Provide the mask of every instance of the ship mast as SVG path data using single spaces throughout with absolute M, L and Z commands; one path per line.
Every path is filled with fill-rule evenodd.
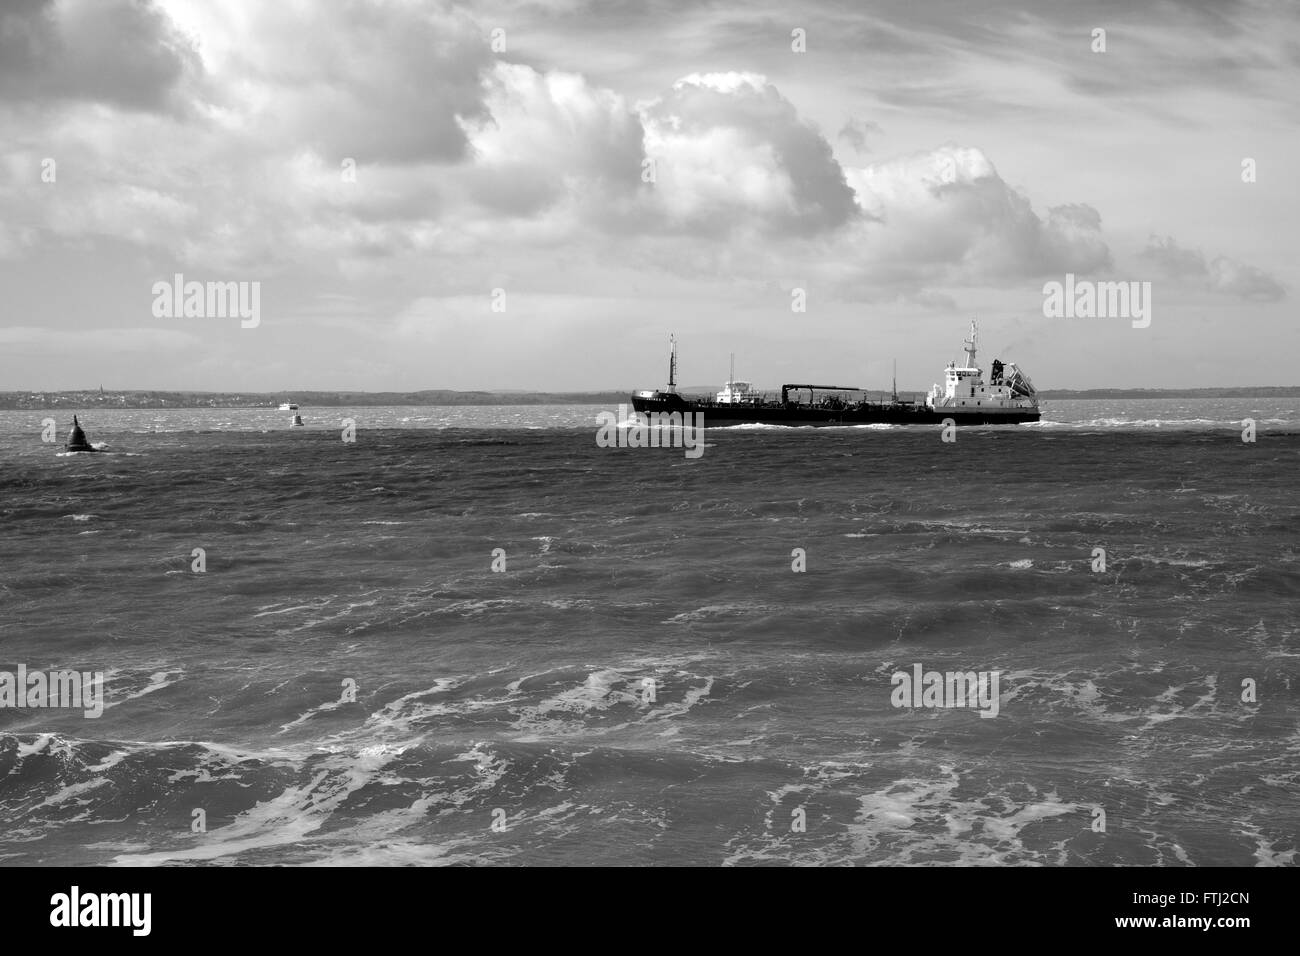
M 893 375 L 892 396 L 893 402 L 897 403 L 898 399 L 896 381 L 896 359 L 893 360 Z
M 670 333 L 670 359 L 669 374 L 667 390 L 670 393 L 676 393 L 676 388 L 675 376 L 676 372 L 676 349 L 675 336 Z
M 967 359 L 966 368 L 976 368 L 976 349 L 977 333 L 976 322 L 972 318 L 971 325 L 970 338 L 964 342 Z

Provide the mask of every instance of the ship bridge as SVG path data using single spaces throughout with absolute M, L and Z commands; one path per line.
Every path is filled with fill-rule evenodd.
M 720 404 L 736 404 L 753 403 L 759 400 L 759 394 L 753 390 L 751 383 L 742 381 L 728 381 L 723 390 L 716 393 L 716 402 Z

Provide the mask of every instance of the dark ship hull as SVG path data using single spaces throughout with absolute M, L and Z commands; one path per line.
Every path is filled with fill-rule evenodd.
M 935 385 L 923 403 L 898 399 L 896 381 L 889 400 L 869 401 L 867 390 L 845 386 L 789 383 L 782 385 L 778 395 L 755 392 L 749 382 L 736 381 L 733 374 L 716 398 L 688 398 L 676 392 L 676 337 L 670 337 L 668 389 L 635 392 L 631 397 L 635 413 L 652 416 L 677 415 L 677 426 L 693 420 L 714 427 L 754 424 L 798 426 L 905 425 L 1000 425 L 1038 422 L 1041 416 L 1033 385 L 1016 364 L 993 360 L 990 382 L 986 384 L 976 360 L 977 326 L 972 319 L 969 339 L 964 343 L 965 363 L 948 362 L 944 386 Z
M 631 401 L 636 412 L 644 414 L 695 413 L 702 416 L 706 427 L 723 427 L 746 424 L 765 424 L 795 426 L 840 426 L 870 424 L 939 425 L 950 419 L 957 425 L 985 425 L 1018 424 L 1039 421 L 1042 415 L 1036 410 L 977 411 L 938 409 L 914 402 L 869 402 L 845 403 L 840 406 L 789 402 L 725 403 L 687 398 L 675 393 L 659 392 L 650 395 L 633 395 Z

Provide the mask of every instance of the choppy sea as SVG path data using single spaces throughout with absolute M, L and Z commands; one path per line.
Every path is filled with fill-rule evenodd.
M 594 406 L 302 409 L 307 428 L 289 429 L 289 414 L 263 410 L 77 410 L 90 439 L 108 453 L 70 455 L 41 440 L 43 418 L 56 417 L 60 443 L 72 412 L 0 412 L 0 669 L 102 671 L 107 705 L 98 719 L 72 709 L 0 707 L 0 864 L 854 864 L 1295 865 L 1300 835 L 1300 399 L 1051 402 L 1041 425 L 964 429 L 949 444 L 931 427 L 711 428 L 697 460 L 677 448 L 598 448 Z M 994 718 L 963 707 L 894 707 L 892 674 L 922 669 L 1000 674 Z M 356 420 L 355 442 L 342 441 L 341 419 Z M 1242 441 L 1242 419 L 1256 420 L 1256 441 Z

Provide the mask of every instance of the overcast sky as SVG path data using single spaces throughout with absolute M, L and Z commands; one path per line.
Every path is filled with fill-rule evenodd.
M 86 387 L 231 390 L 480 388 L 629 389 L 663 385 L 668 332 L 680 339 L 680 383 L 721 383 L 735 351 L 738 376 L 765 385 L 807 380 L 885 387 L 895 358 L 902 388 L 926 388 L 957 353 L 971 317 L 980 321 L 985 368 L 994 355 L 1019 362 L 1041 388 L 1296 384 L 1299 189 L 1300 17 L 1293 2 L 1214 0 L 959 0 L 891 0 L 476 3 L 111 0 L 0 0 L 0 390 Z M 1078 278 L 1151 282 L 1151 325 L 1139 330 L 1126 318 L 1044 318 L 1043 284 Z M 188 281 L 260 281 L 260 325 L 243 329 L 238 318 L 154 316 L 154 283 L 179 273 Z M 792 312 L 792 288 L 804 289 L 806 312 Z

